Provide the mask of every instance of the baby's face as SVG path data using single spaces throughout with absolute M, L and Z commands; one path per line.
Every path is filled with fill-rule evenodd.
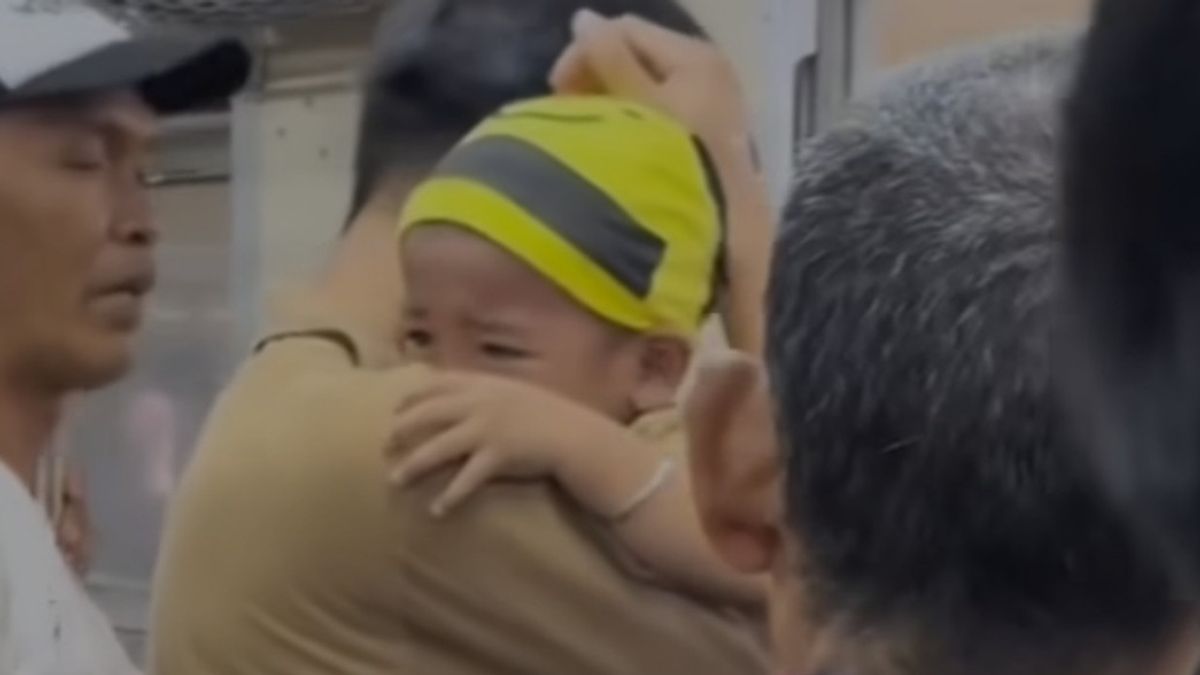
M 422 225 L 406 234 L 400 247 L 406 296 L 404 312 L 406 351 L 410 357 L 438 368 L 513 377 L 548 388 L 624 422 L 635 414 L 633 398 L 642 376 L 643 352 L 639 337 L 625 332 L 590 313 L 523 262 L 487 240 L 456 226 Z

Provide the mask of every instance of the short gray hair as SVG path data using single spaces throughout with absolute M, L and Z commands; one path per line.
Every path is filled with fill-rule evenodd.
M 912 673 L 1086 673 L 1095 658 L 1108 665 L 1137 645 L 1158 640 L 1176 616 L 1168 582 L 1096 489 L 1067 438 L 1051 387 L 1049 337 L 1055 280 L 1059 111 L 1076 63 L 1076 37 L 1058 34 L 1007 41 L 942 57 L 899 72 L 851 109 L 843 122 L 805 146 L 775 254 L 769 302 L 769 363 L 787 469 L 788 518 L 805 554 L 803 571 L 820 621 L 835 621 L 879 637 L 890 651 L 902 633 Z M 880 672 L 911 672 L 895 664 Z

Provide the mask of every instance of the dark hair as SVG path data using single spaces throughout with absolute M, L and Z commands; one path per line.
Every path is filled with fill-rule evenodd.
M 1075 450 L 1052 391 L 1049 355 L 1056 246 L 1055 154 L 1059 102 L 1073 63 L 1073 40 L 1048 38 L 1001 45 L 925 65 L 898 78 L 805 149 L 776 252 L 769 299 L 769 360 L 780 433 L 785 450 L 787 514 L 804 556 L 801 574 L 814 603 L 814 618 L 878 642 L 888 664 L 878 672 L 957 675 L 1094 673 L 1161 645 L 1179 615 L 1167 577 L 1105 500 Z
M 356 157 L 352 212 L 356 214 L 384 180 L 397 171 L 411 167 L 426 171 L 464 134 L 498 108 L 513 101 L 549 93 L 548 76 L 555 61 L 570 41 L 569 19 L 582 7 L 610 16 L 634 14 L 689 35 L 705 35 L 696 21 L 674 0 L 409 0 L 400 3 L 384 18 L 376 40 L 374 62 L 369 72 Z
M 1067 108 L 1064 162 L 1064 223 L 1070 306 L 1075 320 L 1065 354 L 1077 355 L 1067 388 L 1089 434 L 1089 449 L 1113 495 L 1152 536 L 1147 540 L 1164 551 L 1194 596 L 1200 592 L 1200 245 L 1200 190 L 1196 189 L 1200 170 L 1200 81 L 1200 43 L 1196 35 L 1197 4 L 1178 0 L 1099 1 L 1076 87 Z

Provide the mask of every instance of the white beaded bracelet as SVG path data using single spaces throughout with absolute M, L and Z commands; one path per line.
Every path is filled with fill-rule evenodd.
M 673 458 L 665 458 L 645 485 L 636 492 L 621 509 L 617 510 L 609 519 L 613 524 L 618 524 L 627 520 L 660 491 L 674 474 L 677 465 Z

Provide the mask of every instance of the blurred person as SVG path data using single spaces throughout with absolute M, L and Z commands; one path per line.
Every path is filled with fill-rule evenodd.
M 107 577 L 150 580 L 153 575 L 164 521 L 177 478 L 179 402 L 141 371 L 122 384 L 122 397 L 105 402 L 106 406 L 88 409 L 78 422 L 78 429 L 95 428 L 99 420 L 109 420 L 104 432 L 94 432 L 86 438 L 77 438 L 75 442 L 112 447 L 113 460 L 107 464 L 90 468 L 89 479 L 96 486 L 122 486 L 121 490 L 93 491 L 91 509 L 98 522 L 107 525 L 97 550 L 97 571 Z M 146 364 L 150 358 L 139 361 L 139 371 Z
M 399 252 L 406 295 L 403 311 L 406 356 L 444 373 L 403 403 L 394 432 L 398 482 L 405 486 L 446 465 L 457 465 L 456 476 L 432 507 L 443 516 L 493 478 L 554 479 L 588 513 L 605 521 L 640 563 L 665 582 L 721 603 L 761 606 L 763 583 L 735 572 L 715 555 L 699 527 L 686 481 L 675 476 L 684 458 L 656 451 L 653 441 L 676 432 L 660 418 L 673 408 L 696 342 L 723 287 L 720 263 L 724 229 L 724 199 L 703 144 L 678 122 L 644 105 L 601 96 L 553 96 L 509 105 L 487 119 L 439 163 L 432 175 L 413 190 L 400 218 Z
M 151 502 L 166 505 L 174 491 L 177 478 L 178 442 L 177 403 L 167 392 L 151 385 L 136 392 L 129 402 L 124 421 L 125 433 L 135 465 L 143 472 L 139 484 Z
M 1162 563 L 1107 497 L 1083 461 L 1050 377 L 1050 334 L 1055 322 L 1058 112 L 1076 61 L 1073 39 L 1045 38 L 1002 44 L 928 63 L 897 76 L 805 148 L 775 254 L 768 302 L 766 372 L 750 358 L 729 355 L 704 371 L 687 414 L 698 506 L 714 545 L 738 570 L 772 573 L 772 633 L 780 668 L 789 673 L 988 675 L 1131 675 L 1192 673 L 1197 655 L 1194 608 L 1182 599 Z M 556 73 L 566 89 L 601 90 L 649 99 L 710 88 L 703 44 L 628 20 L 592 23 Z
M 71 433 L 71 415 L 64 415 L 58 420 L 48 446 L 43 452 L 36 467 L 32 493 L 45 511 L 54 531 L 56 544 L 72 570 L 80 578 L 86 580 L 94 558 L 95 542 L 90 500 L 84 474 L 74 462 L 68 461 L 66 446 Z M 74 403 L 66 400 L 64 407 L 69 410 Z
M 1192 185 L 1200 171 L 1200 140 L 1194 126 L 1200 110 L 1200 85 L 1194 79 L 1200 61 L 1197 2 L 1179 0 L 1103 1 L 1098 3 L 1079 78 L 1067 110 L 1063 163 L 1063 204 L 1069 307 L 1073 312 L 1061 353 L 1070 366 L 1063 374 L 1093 455 L 1109 490 L 1149 534 L 1147 542 L 1163 551 L 1193 598 L 1200 590 L 1200 363 L 1197 359 L 1200 342 L 1197 230 L 1200 225 L 1200 195 Z
M 325 274 L 278 305 L 255 355 L 244 363 L 214 410 L 171 512 L 154 590 L 150 658 L 152 671 L 171 674 L 358 673 L 610 675 L 638 672 L 761 673 L 765 665 L 760 639 L 737 615 L 631 575 L 615 561 L 604 525 L 586 516 L 548 483 L 494 486 L 444 524 L 429 517 L 429 504 L 445 482 L 436 480 L 400 493 L 389 485 L 384 454 L 396 409 L 431 376 L 425 366 L 404 364 L 401 308 L 405 297 L 396 249 L 396 228 L 409 193 L 467 131 L 502 104 L 548 92 L 547 74 L 569 37 L 570 10 L 586 5 L 608 13 L 633 12 L 698 35 L 696 23 L 671 0 L 588 2 L 458 1 L 398 4 L 382 21 L 364 97 L 352 216 Z M 722 171 L 752 177 L 744 120 L 731 112 L 730 125 L 708 130 L 718 136 L 740 137 L 735 160 Z M 741 103 L 736 98 L 713 109 L 728 110 Z
M 0 256 L 0 316 L 0 492 L 0 673 L 126 675 L 134 671 L 108 625 L 56 548 L 56 535 L 43 508 L 34 497 L 39 464 L 52 443 L 66 397 L 109 384 L 127 371 L 145 296 L 154 282 L 152 253 L 157 233 L 146 207 L 147 197 L 141 176 L 148 160 L 158 115 L 187 109 L 231 95 L 249 73 L 249 54 L 237 42 L 200 41 L 194 38 L 138 35 L 85 5 L 4 0 L 0 2 Z
M 172 493 L 175 476 L 175 405 L 168 395 L 143 381 L 134 371 L 109 390 L 107 397 L 69 403 L 59 422 L 53 447 L 44 457 L 35 491 L 54 524 L 59 547 L 75 572 L 85 580 L 97 562 L 97 572 L 106 577 L 150 578 L 157 551 L 157 533 L 161 531 L 161 516 Z M 89 448 L 103 448 L 103 462 L 89 456 Z M 120 392 L 130 392 L 130 398 L 114 408 L 112 402 L 121 396 Z M 137 371 L 145 367 L 147 354 L 139 352 Z M 91 491 L 88 485 L 112 486 L 118 489 Z M 97 529 L 105 535 L 98 541 Z

